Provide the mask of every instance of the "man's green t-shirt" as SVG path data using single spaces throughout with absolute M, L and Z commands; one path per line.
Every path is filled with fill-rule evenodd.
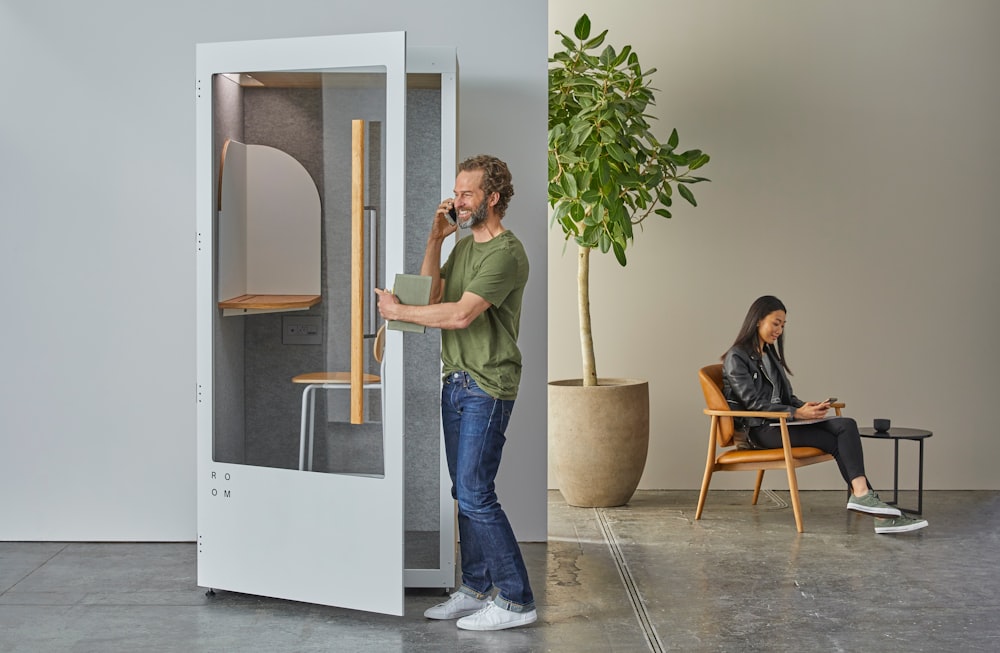
M 495 399 L 510 400 L 516 399 L 521 373 L 521 354 L 517 344 L 523 292 L 528 278 L 529 264 L 522 244 L 509 229 L 482 243 L 477 243 L 470 235 L 460 240 L 441 269 L 441 276 L 445 281 L 442 302 L 457 302 L 465 292 L 471 292 L 492 304 L 465 329 L 441 331 L 443 374 L 463 370 L 468 372 L 482 389 Z

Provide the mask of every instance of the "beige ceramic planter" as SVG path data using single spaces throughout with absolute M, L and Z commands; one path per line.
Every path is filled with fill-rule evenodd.
M 548 424 L 556 475 L 560 490 L 570 505 L 584 507 L 606 507 L 623 505 L 628 502 L 638 485 L 647 457 L 649 433 L 649 404 L 648 381 L 608 378 L 599 380 L 599 386 L 583 387 L 580 379 L 553 381 L 548 384 Z

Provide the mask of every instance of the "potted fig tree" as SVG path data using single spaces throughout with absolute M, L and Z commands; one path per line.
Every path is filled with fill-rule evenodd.
M 690 186 L 708 179 L 691 174 L 709 162 L 709 156 L 699 150 L 680 151 L 676 128 L 663 143 L 652 133 L 648 109 L 655 101 L 649 78 L 657 69 L 642 70 L 637 53 L 627 44 L 619 50 L 605 43 L 608 30 L 591 37 L 591 21 L 585 13 L 575 24 L 573 38 L 557 30 L 563 47 L 549 59 L 548 138 L 548 192 L 552 224 L 560 227 L 566 240 L 577 245 L 579 325 L 583 366 L 581 379 L 549 381 L 549 427 L 556 473 L 562 494 L 570 505 L 594 507 L 626 504 L 638 485 L 645 464 L 649 433 L 648 381 L 598 377 L 592 334 L 589 280 L 590 254 L 595 250 L 613 254 L 621 266 L 627 266 L 626 252 L 638 225 L 652 215 L 670 219 L 675 193 L 692 206 L 698 206 Z

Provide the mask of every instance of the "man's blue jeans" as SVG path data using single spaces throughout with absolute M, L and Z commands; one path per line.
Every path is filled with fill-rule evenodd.
M 462 591 L 480 599 L 487 598 L 494 586 L 499 590 L 495 602 L 501 607 L 518 613 L 534 609 L 534 601 L 522 556 L 510 524 L 497 499 L 494 482 L 499 467 L 505 436 L 514 401 L 495 399 L 484 392 L 466 372 L 453 372 L 446 377 L 442 391 L 442 418 L 447 461 L 452 483 L 452 496 L 457 500 L 462 574 Z

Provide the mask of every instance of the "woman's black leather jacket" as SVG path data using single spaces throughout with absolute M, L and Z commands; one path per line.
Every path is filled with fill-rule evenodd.
M 750 352 L 740 347 L 733 347 L 725 355 L 723 365 L 724 394 L 732 410 L 742 410 L 780 412 L 790 412 L 793 420 L 795 409 L 806 403 L 795 396 L 779 359 L 771 346 L 767 345 L 764 350 L 765 355 L 769 356 L 778 378 L 772 379 L 768 377 L 758 352 Z M 735 418 L 735 429 L 742 430 L 765 424 L 769 420 L 762 418 Z M 779 403 L 773 403 L 777 386 Z

